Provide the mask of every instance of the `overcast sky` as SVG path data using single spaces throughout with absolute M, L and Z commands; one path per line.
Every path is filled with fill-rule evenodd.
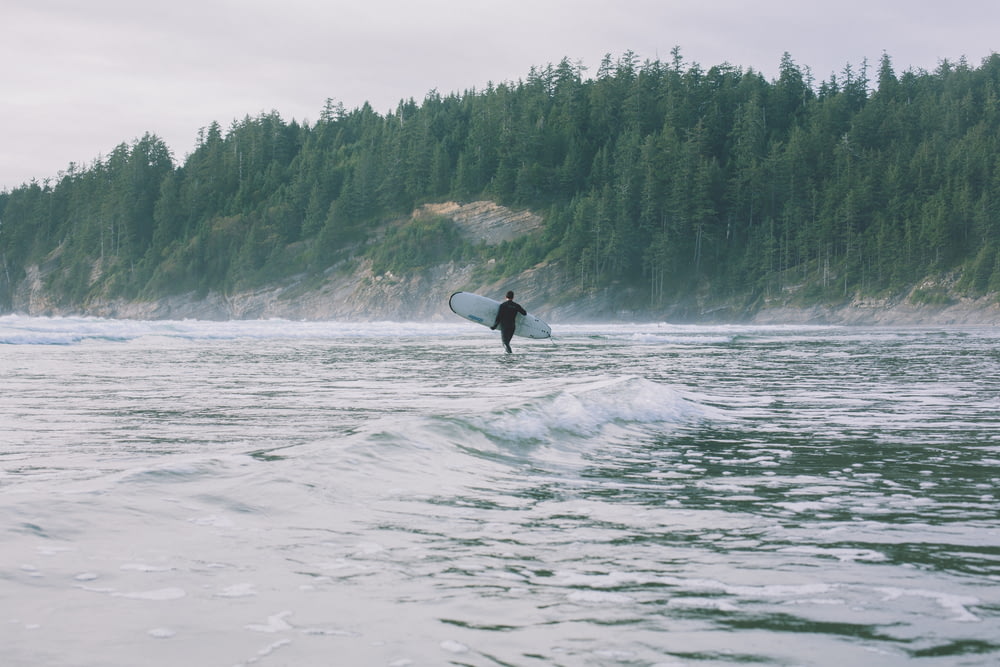
M 3 0 L 0 48 L 0 190 L 55 177 L 73 161 L 84 168 L 119 145 L 151 132 L 165 140 L 179 163 L 193 149 L 199 129 L 217 120 L 225 130 L 233 120 L 275 110 L 286 120 L 316 121 L 327 97 L 353 109 L 368 101 L 382 114 L 404 98 L 422 99 L 431 89 L 447 94 L 525 78 L 532 65 L 556 64 L 564 57 L 583 63 L 593 77 L 605 53 L 616 58 L 629 49 L 645 59 L 670 61 L 672 47 L 679 46 L 684 61 L 708 67 L 723 63 L 754 69 L 773 79 L 784 51 L 821 82 L 851 63 L 856 72 L 866 57 L 873 68 L 887 51 L 898 74 L 910 68 L 933 71 L 942 59 L 955 61 L 964 55 L 973 67 L 1000 47 L 1000 3 L 995 0 L 843 0 L 822 3 L 805 0 L 585 0 L 265 0 Z

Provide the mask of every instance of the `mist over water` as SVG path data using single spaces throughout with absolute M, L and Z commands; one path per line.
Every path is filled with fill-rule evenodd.
M 941 329 L 553 324 L 554 341 L 513 340 L 514 355 L 503 355 L 498 334 L 467 323 L 148 322 L 0 316 L 0 635 L 5 665 L 463 665 L 994 664 L 1000 655 L 1000 333 L 990 328 Z

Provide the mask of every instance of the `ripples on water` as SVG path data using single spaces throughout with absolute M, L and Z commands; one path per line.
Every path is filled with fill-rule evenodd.
M 515 356 L 501 355 L 497 335 L 466 323 L 424 325 L 263 322 L 127 322 L 0 317 L 0 510 L 3 514 L 0 626 L 5 664 L 515 665 L 792 664 L 994 664 L 1000 657 L 1000 505 L 996 490 L 1000 469 L 1000 336 L 992 329 L 905 330 L 790 327 L 556 326 L 556 342 L 515 340 Z

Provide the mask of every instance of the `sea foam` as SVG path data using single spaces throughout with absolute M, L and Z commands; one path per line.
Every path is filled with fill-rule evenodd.
M 482 419 L 472 420 L 481 428 L 503 434 L 507 438 L 522 440 L 547 440 L 557 436 L 573 435 L 581 437 L 592 437 L 610 425 L 630 425 L 679 423 L 718 415 L 718 411 L 687 397 L 678 390 L 666 385 L 636 377 L 613 377 L 587 383 L 527 402 L 519 406 L 498 411 Z

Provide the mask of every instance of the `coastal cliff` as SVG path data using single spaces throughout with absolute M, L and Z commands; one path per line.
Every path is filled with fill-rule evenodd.
M 845 298 L 841 303 L 804 303 L 791 292 L 747 302 L 718 300 L 692 295 L 690 299 L 652 308 L 640 293 L 617 288 L 582 290 L 575 285 L 571 273 L 557 261 L 545 262 L 498 280 L 482 278 L 481 266 L 451 261 L 405 275 L 374 272 L 371 259 L 354 257 L 334 264 L 319 275 L 300 275 L 253 290 L 176 294 L 153 300 L 121 299 L 98 295 L 81 307 L 61 308 L 46 290 L 46 276 L 59 264 L 55 259 L 30 267 L 13 291 L 12 312 L 41 316 L 77 315 L 131 319 L 240 319 L 441 321 L 452 317 L 447 304 L 450 293 L 464 289 L 498 298 L 510 288 L 529 309 L 552 322 L 610 321 L 665 321 L 681 323 L 832 324 L 843 325 L 1000 325 L 1000 305 L 995 295 L 974 299 L 961 296 L 955 289 L 954 279 L 927 280 L 905 293 L 880 299 Z M 543 219 L 530 211 L 515 211 L 488 201 L 427 203 L 413 212 L 412 220 L 433 215 L 451 220 L 465 239 L 491 247 L 542 230 Z M 940 296 L 931 303 L 921 302 L 919 295 L 932 292 Z

